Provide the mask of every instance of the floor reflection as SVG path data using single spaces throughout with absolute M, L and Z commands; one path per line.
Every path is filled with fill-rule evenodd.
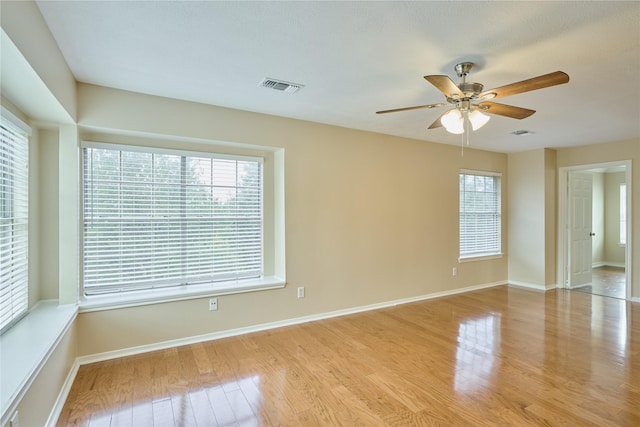
M 459 324 L 456 357 L 456 367 L 454 381 L 454 387 L 457 392 L 467 392 L 472 391 L 487 384 L 493 375 L 496 353 L 498 349 L 500 338 L 500 317 L 494 313 L 480 318 L 469 319 Z
M 516 287 L 500 286 L 468 293 L 249 334 L 84 365 L 80 367 L 56 425 L 61 426 L 213 426 L 217 425 L 292 426 L 520 425 L 640 425 L 640 363 L 640 304 L 560 289 L 542 293 Z
M 592 338 L 595 338 L 606 343 L 610 350 L 618 354 L 625 354 L 627 341 L 627 322 L 626 301 L 607 299 L 594 295 L 591 299 L 591 328 Z M 615 326 L 612 331 L 611 319 L 615 319 Z
M 186 390 L 181 394 L 172 393 L 121 406 L 113 405 L 108 408 L 108 412 L 95 412 L 88 423 L 89 427 L 100 426 L 118 426 L 127 425 L 142 426 L 146 425 L 161 426 L 187 426 L 192 425 L 221 426 L 260 426 L 259 415 L 263 399 L 260 389 L 260 375 L 255 375 L 235 380 L 190 390 Z
M 611 297 L 624 299 L 626 296 L 626 279 L 624 266 L 623 268 L 616 267 L 605 266 L 601 267 L 595 268 L 592 271 L 592 282 L 572 288 L 572 290 L 582 292 Z

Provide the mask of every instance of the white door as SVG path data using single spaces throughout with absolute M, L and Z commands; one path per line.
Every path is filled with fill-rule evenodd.
M 569 287 L 573 287 L 591 282 L 592 270 L 592 199 L 592 175 L 588 173 L 570 172 L 569 195 L 570 206 L 569 219 L 569 235 L 570 245 L 569 268 Z

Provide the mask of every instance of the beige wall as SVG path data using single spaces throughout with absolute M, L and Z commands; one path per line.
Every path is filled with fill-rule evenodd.
M 555 251 L 556 233 L 555 229 L 556 155 L 554 150 L 542 149 L 509 154 L 508 161 L 509 201 L 508 205 L 509 219 L 508 225 L 509 233 L 509 252 L 508 275 L 510 283 L 544 288 L 555 285 Z
M 462 157 L 459 148 L 381 135 L 314 123 L 226 109 L 81 84 L 78 88 L 79 125 L 83 133 L 93 136 L 96 128 L 110 140 L 109 133 L 144 135 L 161 139 L 162 143 L 180 147 L 182 141 L 205 140 L 203 148 L 216 141 L 282 148 L 285 154 L 286 251 L 287 287 L 283 289 L 219 297 L 219 311 L 208 312 L 206 300 L 202 299 L 80 314 L 79 321 L 79 354 L 85 355 L 247 326 L 458 289 L 469 286 L 505 282 L 507 275 L 507 258 L 458 264 L 458 173 L 461 168 L 502 172 L 506 177 L 507 155 L 469 150 Z M 507 186 L 506 180 L 503 186 L 504 221 L 503 246 L 506 252 Z M 297 286 L 306 287 L 306 298 L 296 299 Z M 458 277 L 452 277 L 452 267 L 458 267 Z
M 632 177 L 631 181 L 632 187 L 632 218 L 628 219 L 632 222 L 633 230 L 632 241 L 632 256 L 630 263 L 632 270 L 632 298 L 640 298 L 640 188 L 638 176 L 640 172 L 640 140 L 631 140 L 627 141 L 613 142 L 603 144 L 559 149 L 557 159 L 559 167 L 567 167 L 630 160 L 632 164 Z
M 509 170 L 509 202 L 508 206 L 509 216 L 509 282 L 542 286 L 545 280 L 544 236 L 544 150 L 531 151 L 509 154 L 508 158 Z
M 76 356 L 124 348 L 356 306 L 507 280 L 507 257 L 494 260 L 457 264 L 458 209 L 457 174 L 461 168 L 503 172 L 503 252 L 520 251 L 515 237 L 507 241 L 511 202 L 508 196 L 527 184 L 523 175 L 513 177 L 521 182 L 512 191 L 506 155 L 466 149 L 463 158 L 458 148 L 198 104 L 141 95 L 80 84 L 76 94 L 76 84 L 34 2 L 2 2 L 2 29 L 28 62 L 29 72 L 21 75 L 22 79 L 36 77 L 32 88 L 46 88 L 44 95 L 11 99 L 27 117 L 53 122 L 54 133 L 44 133 L 44 140 L 57 139 L 57 160 L 52 145 L 37 145 L 38 181 L 37 211 L 57 210 L 57 215 L 42 214 L 36 226 L 37 256 L 44 268 L 38 276 L 46 283 L 33 294 L 40 298 L 58 295 L 64 302 L 77 300 L 78 236 L 77 157 L 78 129 L 72 124 L 76 116 L 83 134 L 99 131 L 104 134 L 133 135 L 165 140 L 178 147 L 186 140 L 208 144 L 215 141 L 283 148 L 285 157 L 287 285 L 284 289 L 221 297 L 219 312 L 209 312 L 203 299 L 80 314 L 72 328 L 60 342 L 19 405 L 22 425 L 42 425 Z M 634 162 L 634 179 L 637 183 L 640 141 L 633 141 L 557 150 L 557 167 L 630 159 Z M 536 199 L 547 206 L 535 214 L 545 216 L 545 242 L 535 241 L 536 251 L 546 247 L 545 279 L 548 284 L 551 234 L 549 208 L 555 201 L 548 188 L 555 172 L 555 153 L 537 153 L 513 157 L 516 163 L 530 155 L 537 161 L 531 176 L 544 176 L 544 190 L 533 189 Z M 640 265 L 640 184 L 633 187 L 634 265 Z M 640 268 L 634 270 L 634 296 L 640 296 Z M 296 299 L 295 287 L 306 286 L 307 298 Z M 539 281 L 541 276 L 527 268 L 524 272 Z M 459 267 L 459 276 L 451 277 L 451 267 Z M 56 247 L 58 259 L 42 257 L 51 256 Z M 13 94 L 41 93 L 16 90 Z M 531 220 L 540 228 L 540 217 Z M 539 265 L 543 256 L 539 253 L 535 257 Z M 47 110 L 41 107 L 46 96 Z
M 52 225 L 58 223 L 59 213 L 59 202 L 58 179 L 59 169 L 58 165 L 59 131 L 52 129 L 40 129 L 38 133 L 39 157 L 38 163 L 39 175 L 39 183 L 37 192 L 39 200 L 40 243 L 37 247 L 40 261 L 38 271 L 40 287 L 40 299 L 58 299 L 59 293 L 59 282 L 58 278 L 59 266 L 58 245 L 59 227 Z
M 592 173 L 593 178 L 592 185 L 592 230 L 595 234 L 592 239 L 592 263 L 595 267 L 603 264 L 604 260 L 605 222 L 605 201 L 604 178 L 604 173 Z
M 557 154 L 556 150 L 550 149 L 544 149 L 544 162 L 545 174 L 544 193 L 545 207 L 544 211 L 545 219 L 545 225 L 544 229 L 545 239 L 545 286 L 557 286 L 557 268 L 556 264 L 557 258 L 557 210 Z
M 614 265 L 623 266 L 625 263 L 625 249 L 619 243 L 620 217 L 620 184 L 625 183 L 625 173 L 621 172 L 617 173 L 608 173 L 604 174 L 605 209 L 605 231 L 604 262 L 608 265 Z

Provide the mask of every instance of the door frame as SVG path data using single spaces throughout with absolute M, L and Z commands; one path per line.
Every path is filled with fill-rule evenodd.
M 633 205 L 632 196 L 632 160 L 617 161 L 562 167 L 558 168 L 558 212 L 557 221 L 558 227 L 557 250 L 557 288 L 568 288 L 568 264 L 570 245 L 568 241 L 569 236 L 568 227 L 569 225 L 570 203 L 568 203 L 568 196 L 569 174 L 572 172 L 587 171 L 592 169 L 625 166 L 625 171 L 626 193 L 627 241 L 625 247 L 625 280 L 626 284 L 625 297 L 628 300 L 632 300 L 631 289 L 632 291 L 632 249 L 633 245 L 632 236 L 631 206 Z

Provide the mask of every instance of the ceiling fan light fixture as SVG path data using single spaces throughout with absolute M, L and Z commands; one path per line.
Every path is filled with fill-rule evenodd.
M 464 119 L 462 114 L 459 109 L 455 108 L 445 113 L 440 119 L 441 123 L 449 133 L 458 134 L 462 134 L 464 131 Z
M 480 112 L 479 110 L 475 109 L 468 114 L 469 121 L 471 122 L 472 128 L 474 131 L 479 129 L 485 125 L 490 119 L 490 116 L 487 115 Z

